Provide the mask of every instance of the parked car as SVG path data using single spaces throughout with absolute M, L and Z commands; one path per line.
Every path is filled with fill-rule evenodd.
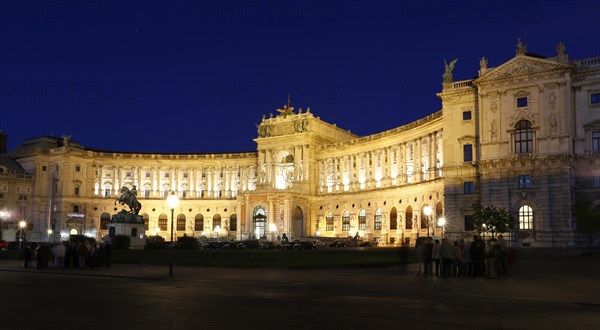
M 346 247 L 346 242 L 341 240 L 335 240 L 329 244 L 329 247 L 333 247 L 337 248 L 342 247 Z

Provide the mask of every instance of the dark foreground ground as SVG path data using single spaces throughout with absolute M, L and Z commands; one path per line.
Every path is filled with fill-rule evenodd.
M 378 328 L 411 329 L 600 329 L 600 260 L 599 256 L 583 257 L 580 250 L 531 249 L 521 251 L 509 274 L 496 279 L 454 278 L 444 279 L 416 276 L 416 266 L 325 270 L 245 269 L 175 267 L 173 278 L 168 277 L 168 266 L 128 265 L 114 265 L 110 269 L 82 270 L 45 270 L 25 269 L 15 260 L 2 260 L 0 264 L 0 329 L 257 329 L 374 329 Z

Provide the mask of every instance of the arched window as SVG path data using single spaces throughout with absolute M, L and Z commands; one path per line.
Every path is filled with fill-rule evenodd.
M 221 218 L 220 214 L 215 214 L 213 217 L 213 230 L 216 231 L 218 226 L 220 229 L 224 229 L 223 228 L 221 225 Z
M 393 207 L 390 212 L 390 230 L 397 230 L 397 211 L 395 207 Z
M 533 230 L 533 209 L 528 205 L 524 205 L 522 206 L 521 206 L 518 213 L 519 223 L 519 229 L 524 230 Z
M 108 224 L 109 224 L 111 219 L 110 214 L 105 212 L 101 214 L 100 223 L 100 229 L 103 230 L 108 230 Z
M 382 213 L 381 209 L 378 208 L 375 213 L 374 218 L 374 230 L 381 230 L 382 228 Z
M 195 217 L 194 230 L 199 232 L 204 231 L 204 218 L 202 214 L 197 214 Z
M 186 228 L 185 229 L 186 222 L 186 218 L 184 214 L 179 214 L 177 217 L 177 226 L 176 230 L 185 232 Z
M 410 206 L 409 205 L 406 209 L 405 213 L 406 229 L 412 229 L 413 227 L 413 216 L 412 207 Z
M 232 231 L 237 231 L 237 216 L 236 214 L 232 214 L 230 217 L 229 226 L 229 230 Z
M 328 212 L 326 215 L 326 231 L 333 231 L 334 225 L 334 217 L 332 212 Z
M 143 214 L 142 215 L 142 216 L 144 223 L 146 227 L 146 229 L 149 229 L 149 215 L 145 213 Z
M 267 214 L 266 209 L 262 206 L 258 206 L 254 209 L 253 220 L 253 233 L 254 237 L 258 239 L 259 238 L 265 235 L 266 231 L 266 226 Z
M 366 230 L 366 212 L 363 208 L 359 213 L 358 220 L 358 230 Z
M 515 126 L 514 140 L 515 146 L 515 153 L 520 154 L 533 152 L 533 131 L 532 126 L 530 122 L 526 120 L 520 120 Z
M 165 215 L 164 213 L 159 215 L 158 222 L 159 229 L 162 231 L 167 232 L 167 222 L 168 218 L 166 213 Z

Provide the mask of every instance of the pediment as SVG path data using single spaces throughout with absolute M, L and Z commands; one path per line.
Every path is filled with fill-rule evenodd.
M 484 82 L 492 80 L 507 79 L 523 76 L 536 75 L 534 74 L 545 73 L 564 70 L 569 68 L 570 64 L 561 63 L 551 60 L 527 56 L 518 56 L 497 67 L 490 70 L 476 80 L 479 82 Z

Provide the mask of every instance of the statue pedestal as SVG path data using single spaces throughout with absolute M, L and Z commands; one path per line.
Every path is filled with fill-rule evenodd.
M 113 214 L 111 221 L 108 225 L 109 235 L 113 239 L 116 235 L 125 235 L 130 237 L 131 241 L 130 249 L 143 249 L 146 242 L 146 234 L 145 236 L 146 227 L 141 216 L 130 213 L 128 212 L 122 211 L 114 215 Z

